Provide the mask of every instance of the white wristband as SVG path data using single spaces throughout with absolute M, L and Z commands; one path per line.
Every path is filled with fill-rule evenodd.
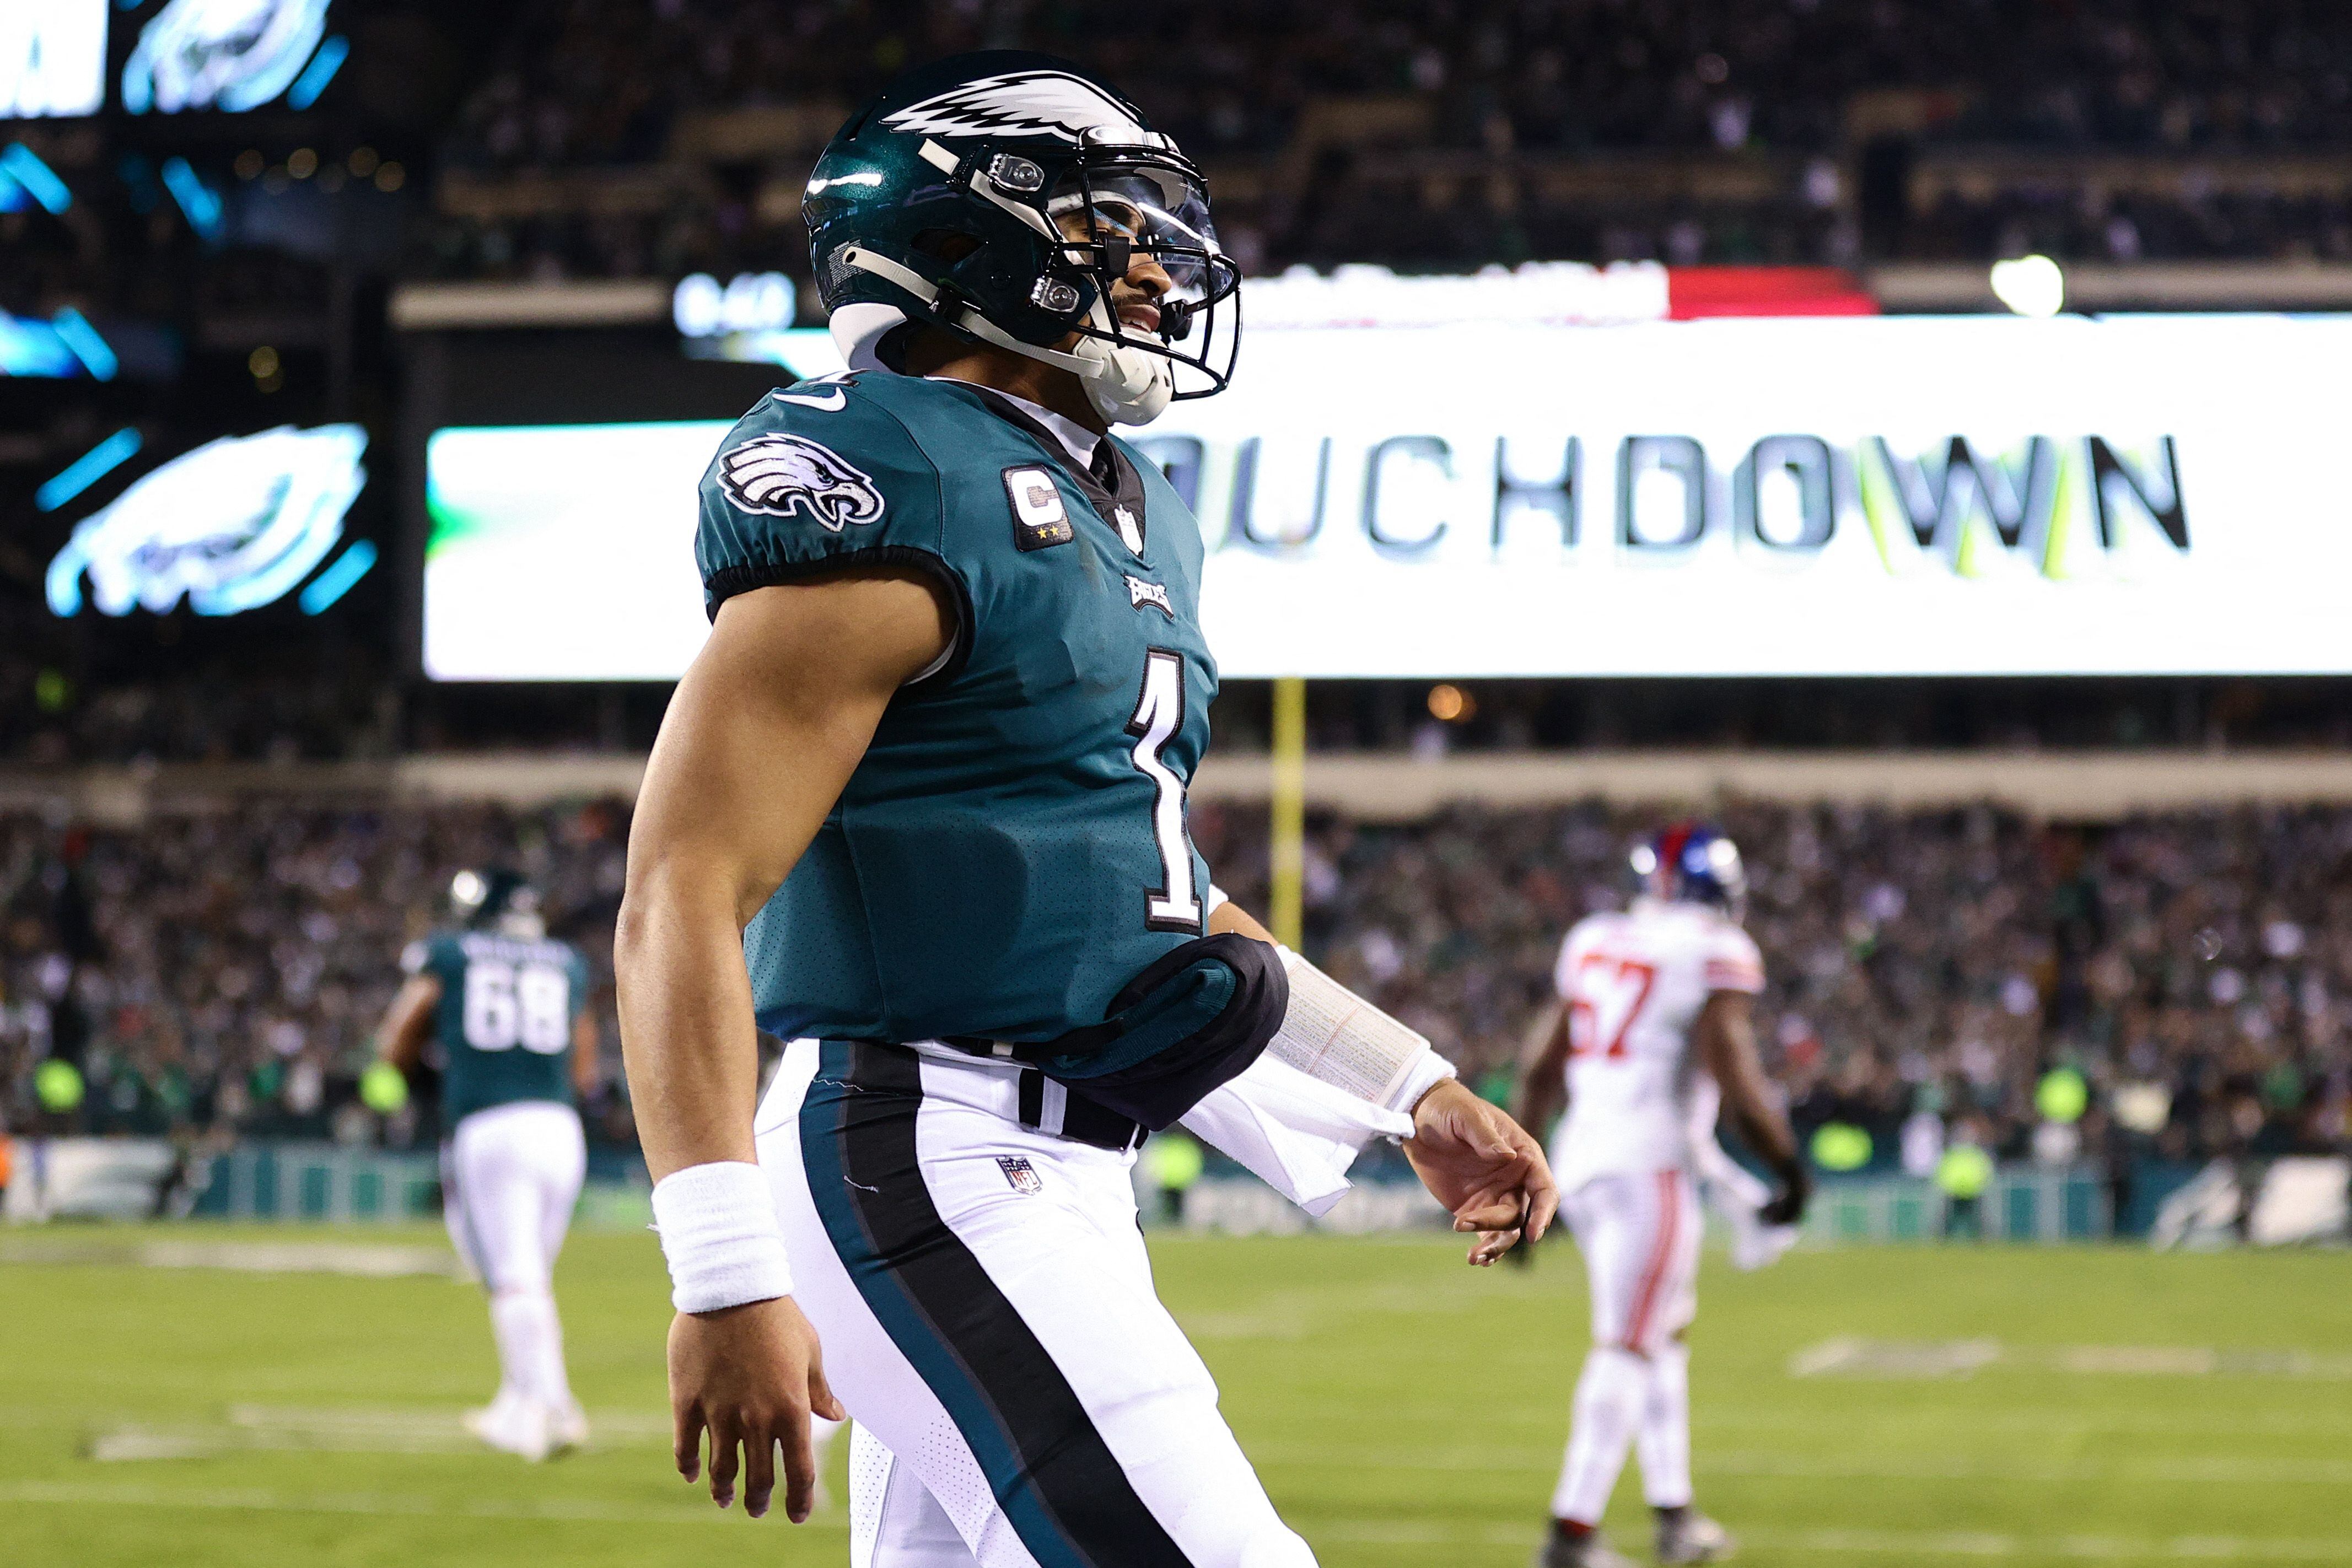
M 1421 1100 L 1440 1082 L 1458 1077 L 1456 1068 L 1432 1048 L 1425 1048 L 1405 1071 L 1401 1085 L 1391 1097 L 1388 1108 L 1411 1115 Z
M 792 1280 L 771 1190 L 759 1165 L 742 1162 L 711 1162 L 677 1170 L 656 1184 L 652 1197 L 655 1222 L 673 1284 L 672 1302 L 678 1312 L 699 1313 L 791 1294 Z
M 1289 980 L 1289 1001 L 1283 1019 L 1265 1053 L 1340 1091 L 1389 1110 L 1409 1113 L 1421 1095 L 1441 1079 L 1454 1075 L 1454 1069 L 1433 1051 L 1427 1039 L 1336 982 L 1293 949 L 1277 946 Z

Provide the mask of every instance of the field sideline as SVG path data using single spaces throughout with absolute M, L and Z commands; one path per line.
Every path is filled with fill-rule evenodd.
M 465 1447 L 452 1417 L 495 1381 L 486 1316 L 474 1289 L 436 1274 L 273 1273 L 124 1261 L 143 1243 L 177 1249 L 150 1258 L 188 1263 L 188 1245 L 351 1243 L 344 1267 L 431 1265 L 445 1249 L 433 1230 L 174 1228 L 0 1232 L 0 1555 L 12 1564 L 90 1568 L 157 1562 L 229 1568 L 448 1568 L 511 1563 L 699 1568 L 713 1555 L 833 1567 L 847 1560 L 839 1502 L 803 1530 L 717 1513 L 669 1473 L 662 1434 L 665 1288 L 654 1239 L 632 1232 L 575 1235 L 559 1276 L 575 1383 L 603 1432 L 597 1448 L 539 1469 Z M 1700 1500 L 1745 1538 L 1751 1564 L 2352 1563 L 2352 1253 L 2156 1255 L 2131 1249 L 1859 1249 L 1802 1252 L 1756 1276 L 1709 1260 L 1693 1364 Z M 1467 1270 L 1449 1239 L 1156 1239 L 1163 1291 L 1221 1380 L 1226 1408 L 1285 1513 L 1332 1568 L 1524 1564 L 1542 1518 L 1581 1349 L 1581 1282 L 1571 1248 L 1549 1247 L 1534 1272 Z M 1620 1544 L 1647 1557 L 1643 1513 L 1630 1473 L 1612 1513 Z

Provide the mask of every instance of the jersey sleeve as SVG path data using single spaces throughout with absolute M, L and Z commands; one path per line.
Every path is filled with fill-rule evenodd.
M 400 956 L 403 972 L 411 976 L 429 976 L 438 980 L 446 987 L 462 984 L 465 963 L 464 952 L 456 937 L 448 933 L 440 932 L 407 945 Z
M 1760 993 L 1764 988 L 1764 971 L 1759 949 L 1747 932 L 1726 923 L 1711 935 L 1704 949 L 1702 969 L 1705 987 L 1708 991 L 1734 991 L 1750 994 Z
M 941 482 L 936 467 L 894 413 L 848 382 L 810 382 L 768 396 L 730 431 L 700 481 L 697 556 L 709 616 L 728 599 L 760 587 L 815 580 L 857 567 L 891 566 L 912 570 L 936 580 L 959 616 L 952 645 L 924 680 L 959 661 L 971 638 L 972 588 L 945 547 Z

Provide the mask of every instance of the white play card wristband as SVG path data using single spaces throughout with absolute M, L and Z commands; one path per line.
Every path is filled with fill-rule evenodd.
M 769 1184 L 758 1164 L 727 1161 L 698 1165 L 674 1172 L 655 1185 L 652 1196 L 654 1219 L 673 1284 L 672 1302 L 678 1312 L 698 1313 L 790 1295 L 793 1282 Z

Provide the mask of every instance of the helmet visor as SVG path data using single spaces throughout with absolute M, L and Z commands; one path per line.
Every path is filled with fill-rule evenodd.
M 1069 244 L 1064 258 L 1085 272 L 1108 301 L 1107 329 L 1082 327 L 1078 329 L 1163 354 L 1176 362 L 1179 397 L 1205 395 L 1223 388 L 1238 351 L 1238 313 L 1215 308 L 1234 296 L 1240 281 L 1238 268 L 1219 246 L 1203 186 L 1189 167 L 1131 158 L 1115 162 L 1083 160 L 1066 175 L 1048 198 L 1047 214 Z
M 1083 243 L 1125 238 L 1136 253 L 1152 256 L 1168 278 L 1167 296 L 1198 306 L 1231 291 L 1237 280 L 1229 262 L 1223 262 L 1204 193 L 1196 181 L 1171 170 L 1144 167 L 1112 171 L 1081 169 L 1072 172 L 1048 203 L 1048 210 L 1066 236 Z

